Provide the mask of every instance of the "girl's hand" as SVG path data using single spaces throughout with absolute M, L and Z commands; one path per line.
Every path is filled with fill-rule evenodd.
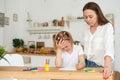
M 80 70 L 84 68 L 86 66 L 85 61 L 85 55 L 83 54 L 84 55 L 80 55 L 79 58 L 79 62 L 76 66 L 77 69 Z
M 77 64 L 76 67 L 79 71 L 80 70 L 84 68 L 85 67 L 85 63 L 81 63 L 83 64 Z
M 61 39 L 59 42 L 57 40 L 56 43 L 57 48 L 62 50 L 67 44 L 67 42 L 66 41 Z

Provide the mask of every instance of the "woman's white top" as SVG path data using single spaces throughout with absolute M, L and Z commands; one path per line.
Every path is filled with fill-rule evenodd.
M 97 29 L 94 34 L 91 34 L 90 29 L 89 27 L 87 31 L 85 31 L 84 46 L 84 50 L 88 60 L 94 61 L 95 62 L 99 65 L 105 66 L 104 65 L 104 58 L 106 55 L 110 56 L 114 61 L 114 31 L 113 27 L 111 23 L 107 23 L 107 24 L 100 26 L 97 27 Z
M 76 65 L 77 65 L 79 60 L 78 59 L 79 56 L 83 54 L 83 50 L 81 46 L 79 45 L 73 45 L 73 52 L 71 53 L 69 53 L 65 51 L 62 53 L 63 64 L 62 67 L 76 67 Z

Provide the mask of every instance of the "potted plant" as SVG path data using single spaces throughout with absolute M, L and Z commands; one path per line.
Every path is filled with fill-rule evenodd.
M 16 52 L 23 52 L 24 47 L 24 43 L 23 39 L 16 38 L 14 39 L 13 40 L 13 47 L 16 48 Z
M 36 46 L 37 50 L 40 50 L 42 46 L 40 45 L 38 45 Z
M 33 45 L 32 43 L 29 47 L 29 51 L 30 53 L 34 53 L 35 47 L 34 43 Z
M 3 59 L 9 63 L 9 61 L 3 56 L 5 56 L 7 51 L 3 48 L 5 47 L 0 46 L 0 60 Z
M 58 26 L 59 21 L 56 19 L 55 19 L 52 21 L 53 25 L 54 26 Z

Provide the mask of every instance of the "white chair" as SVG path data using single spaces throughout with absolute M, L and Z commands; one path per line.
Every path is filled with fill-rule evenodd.
M 19 54 L 7 54 L 4 56 L 9 62 L 9 63 L 3 59 L 0 60 L 0 66 L 24 66 L 24 64 L 23 57 Z M 12 78 L 3 78 L 1 79 L 0 77 L 0 80 L 18 80 L 20 79 Z
M 9 62 L 9 63 L 3 59 L 0 60 L 0 66 L 24 66 L 24 64 L 23 57 L 19 54 L 7 54 L 4 56 Z M 0 80 L 51 80 L 49 79 L 24 79 L 10 78 L 0 78 Z
M 24 66 L 24 64 L 23 57 L 19 54 L 7 54 L 4 56 L 9 62 L 9 63 L 3 59 L 0 60 L 0 66 Z

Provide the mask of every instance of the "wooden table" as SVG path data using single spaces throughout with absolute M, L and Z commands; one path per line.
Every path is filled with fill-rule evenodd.
M 50 71 L 49 72 L 41 71 L 23 71 L 23 69 L 27 68 L 25 67 L 15 67 L 17 66 L 10 67 L 12 66 L 8 67 L 4 66 L 2 67 L 0 67 L 0 78 L 17 78 L 21 79 L 22 78 L 27 79 L 25 78 L 30 79 L 30 78 L 37 79 L 41 79 L 39 78 L 44 79 L 42 78 L 47 79 L 70 79 L 74 80 L 72 79 L 76 80 L 74 79 L 85 80 L 103 80 L 103 74 L 100 72 L 101 68 L 91 68 L 95 70 L 95 72 L 85 72 L 84 70 L 70 71 L 62 71 L 58 69 L 60 68 L 50 68 Z M 106 79 L 108 80 L 112 80 L 112 77 L 108 78 L 110 79 Z

